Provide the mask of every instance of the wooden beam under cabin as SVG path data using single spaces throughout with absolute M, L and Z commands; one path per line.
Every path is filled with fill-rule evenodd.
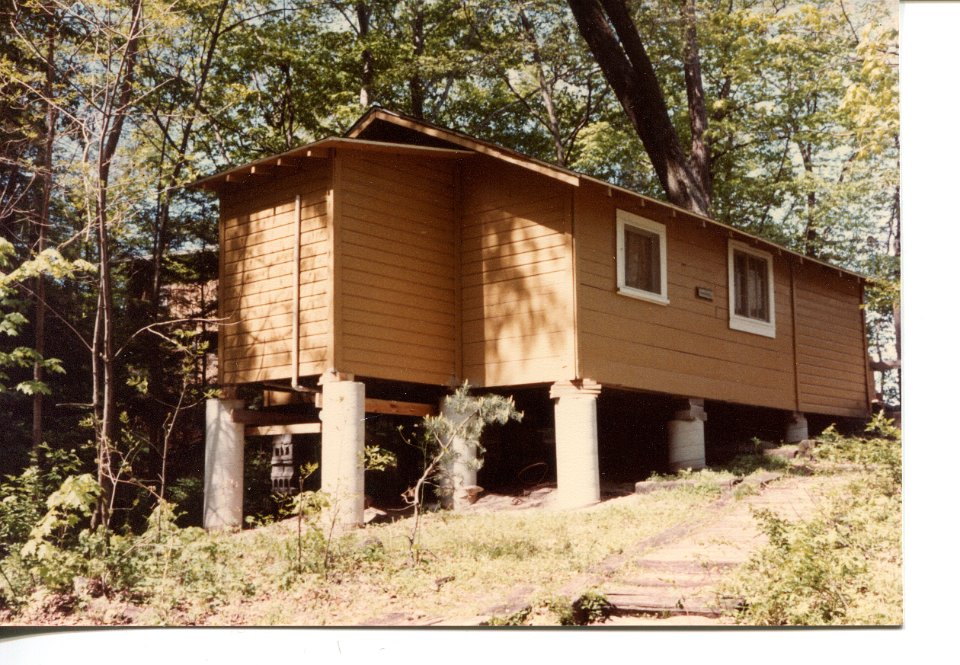
M 277 425 L 284 425 L 319 422 L 316 415 L 308 413 L 292 413 L 261 410 L 234 410 L 231 415 L 231 418 L 234 423 L 240 423 L 246 425 L 264 426 Z
M 233 411 L 231 416 L 233 423 L 239 423 L 256 428 L 276 426 L 307 425 L 312 426 L 319 422 L 318 418 L 315 414 L 280 412 L 265 410 L 256 410 L 243 409 Z M 365 412 L 378 414 L 422 417 L 436 413 L 436 407 L 428 404 L 377 399 L 365 399 Z M 322 409 L 322 394 L 316 394 L 315 399 L 315 405 L 317 409 Z
M 429 404 L 369 398 L 365 400 L 365 413 L 371 413 L 387 415 L 398 415 L 405 416 L 422 417 L 435 414 L 438 409 L 434 406 Z M 323 398 L 322 393 L 317 393 L 314 399 L 316 408 L 322 409 L 322 404 Z
M 249 426 L 245 427 L 244 432 L 245 436 L 276 436 L 286 434 L 296 435 L 297 434 L 320 434 L 322 429 L 321 421 L 317 420 L 315 422 L 280 425 L 267 425 Z

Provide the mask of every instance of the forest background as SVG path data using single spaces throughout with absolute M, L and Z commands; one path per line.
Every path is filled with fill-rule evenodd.
M 0 162 L 0 396 L 0 474 L 16 474 L 39 457 L 57 460 L 58 451 L 76 450 L 104 491 L 98 520 L 140 520 L 161 497 L 198 508 L 203 456 L 202 402 L 216 388 L 208 380 L 216 301 L 207 288 L 216 277 L 216 208 L 211 196 L 184 187 L 203 175 L 346 130 L 371 103 L 413 115 L 681 205 L 875 279 L 867 310 L 870 344 L 884 401 L 899 404 L 899 305 L 900 201 L 896 6 L 886 0 L 715 0 L 571 1 L 375 0 L 218 0 L 91 2 L 0 0 L 0 115 L 3 135 Z

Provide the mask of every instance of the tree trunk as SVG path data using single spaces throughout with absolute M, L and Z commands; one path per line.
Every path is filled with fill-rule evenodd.
M 45 64 L 44 101 L 46 106 L 45 139 L 38 170 L 41 178 L 41 195 L 39 209 L 36 250 L 39 255 L 46 248 L 47 230 L 50 225 L 50 207 L 53 178 L 53 147 L 56 134 L 58 111 L 53 101 L 53 88 L 56 72 L 54 59 L 57 33 L 55 21 L 54 8 L 49 7 Z M 42 360 L 45 353 L 45 331 L 46 309 L 45 281 L 42 275 L 38 275 L 35 281 L 35 351 Z M 35 449 L 43 442 L 43 395 L 38 390 L 33 397 L 32 430 L 32 444 Z M 43 363 L 38 360 L 33 367 L 33 380 L 39 382 L 43 380 Z
M 540 47 L 533 26 L 524 12 L 520 10 L 519 17 L 524 35 L 532 50 L 532 55 L 536 68 L 539 91 L 546 113 L 545 125 L 550 134 L 553 141 L 557 163 L 563 166 L 567 165 L 567 152 L 565 148 L 554 101 L 553 90 L 546 78 Z
M 623 0 L 568 0 L 579 29 L 629 119 L 634 126 L 670 202 L 700 214 L 709 215 L 710 197 L 706 188 L 687 159 L 676 131 L 671 122 L 662 90 L 638 32 Z
M 361 85 L 359 97 L 360 105 L 365 108 L 372 103 L 373 66 L 372 55 L 368 43 L 371 14 L 371 7 L 365 2 L 358 2 L 356 7 L 358 26 L 358 37 L 362 46 L 361 59 Z
M 701 184 L 709 207 L 712 190 L 712 174 L 710 144 L 707 135 L 708 118 L 703 85 L 696 25 L 696 0 L 687 0 L 684 9 L 685 37 L 684 60 L 684 72 L 691 131 L 691 144 L 690 161 L 692 171 Z
M 818 254 L 819 235 L 816 217 L 817 207 L 817 196 L 812 182 L 814 174 L 812 155 L 812 148 L 809 144 L 801 143 L 799 146 L 804 170 L 808 181 L 808 188 L 806 198 L 806 223 L 804 231 L 804 254 L 811 257 L 816 258 Z
M 115 322 L 113 307 L 113 284 L 111 266 L 111 235 L 108 226 L 107 194 L 112 161 L 118 147 L 132 94 L 139 48 L 143 0 L 133 0 L 131 23 L 117 77 L 105 87 L 100 137 L 97 149 L 97 173 L 96 220 L 100 278 L 99 289 L 101 345 L 99 362 L 102 384 L 98 449 L 98 476 L 101 486 L 98 523 L 109 528 L 112 499 L 115 491 L 111 458 L 119 424 L 116 393 L 117 383 L 114 348 Z
M 190 111 L 181 132 L 179 143 L 175 146 L 170 144 L 169 119 L 160 127 L 164 142 L 161 148 L 161 166 L 165 162 L 168 149 L 173 153 L 173 164 L 168 178 L 164 179 L 161 173 L 156 190 L 156 210 L 152 243 L 150 299 L 148 317 L 150 323 L 157 323 L 161 317 L 161 308 L 164 260 L 171 240 L 170 222 L 171 193 L 179 184 L 182 173 L 187 164 L 186 153 L 193 136 L 192 129 L 201 110 L 201 104 L 223 26 L 223 20 L 230 0 L 220 0 L 199 75 L 191 95 Z M 159 392 L 162 382 L 162 356 L 156 336 L 147 336 L 151 346 L 148 350 L 148 384 L 151 394 L 159 403 L 163 397 Z M 154 449 L 161 449 L 163 433 L 162 426 L 164 415 L 159 409 L 152 411 L 149 418 L 149 439 Z
M 411 102 L 411 112 L 414 117 L 423 119 L 425 111 L 425 86 L 422 78 L 419 73 L 420 59 L 423 55 L 425 50 L 424 19 L 423 3 L 418 1 L 413 3 L 412 30 L 412 42 L 414 59 L 412 65 L 412 69 L 409 80 L 409 87 Z

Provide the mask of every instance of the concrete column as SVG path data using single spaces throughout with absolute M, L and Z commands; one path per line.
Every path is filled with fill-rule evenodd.
M 238 529 L 242 526 L 243 491 L 244 431 L 243 423 L 232 423 L 231 412 L 243 408 L 242 400 L 208 399 L 206 405 L 203 525 L 207 530 Z
M 688 399 L 683 401 L 671 420 L 667 422 L 668 445 L 668 465 L 671 472 L 687 468 L 700 469 L 705 466 L 705 445 L 704 426 L 707 416 L 701 399 Z
M 600 482 L 598 452 L 597 401 L 601 386 L 589 380 L 578 382 L 558 382 L 551 387 L 550 397 L 555 400 L 555 432 L 557 467 L 558 498 L 557 505 L 563 508 L 574 508 L 594 504 L 600 501 Z
M 809 438 L 807 421 L 803 414 L 798 412 L 793 412 L 790 416 L 787 423 L 784 436 L 784 443 L 796 443 Z
M 447 465 L 446 470 L 449 477 L 449 487 L 445 484 L 442 490 L 441 503 L 445 509 L 460 509 L 471 503 L 471 496 L 476 496 L 470 492 L 477 488 L 477 450 L 475 442 L 471 442 L 461 436 L 455 436 L 449 444 L 453 454 Z M 445 400 L 441 406 L 441 414 L 450 421 L 454 427 L 459 427 L 471 414 L 460 413 Z
M 333 381 L 323 384 L 323 407 L 320 414 L 322 425 L 321 450 L 321 489 L 329 495 L 331 500 L 331 514 L 338 524 L 346 527 L 363 525 L 364 497 L 364 439 L 365 387 L 363 383 L 351 381 Z

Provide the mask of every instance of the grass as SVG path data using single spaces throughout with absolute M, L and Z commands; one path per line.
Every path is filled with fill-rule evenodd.
M 309 518 L 301 541 L 288 521 L 233 534 L 208 534 L 197 528 L 179 529 L 163 514 L 146 534 L 114 536 L 106 583 L 60 576 L 52 583 L 40 580 L 43 568 L 13 552 L 0 562 L 0 623 L 187 625 L 310 625 L 407 624 L 439 619 L 495 625 L 556 625 L 588 621 L 603 614 L 602 589 L 588 590 L 602 561 L 626 553 L 609 581 L 629 578 L 636 544 L 702 513 L 716 500 L 723 482 L 761 471 L 790 469 L 784 461 L 754 456 L 739 459 L 726 469 L 679 473 L 675 478 L 695 481 L 673 489 L 613 499 L 592 508 L 570 512 L 531 509 L 481 513 L 429 513 L 423 516 L 420 564 L 410 565 L 408 520 L 372 526 L 327 541 L 321 519 Z M 895 623 L 901 618 L 899 535 L 899 443 L 878 435 L 862 446 L 830 434 L 813 461 L 857 463 L 859 469 L 812 482 L 843 484 L 843 489 L 815 516 L 803 522 L 787 522 L 766 514 L 756 516 L 772 543 L 745 566 L 733 592 L 747 601 L 737 619 L 748 624 Z M 50 551 L 88 577 L 107 565 L 89 566 L 80 547 L 67 541 Z M 580 597 L 580 612 L 569 594 L 590 592 Z
M 283 522 L 236 534 L 206 534 L 194 528 L 170 532 L 162 545 L 141 540 L 126 562 L 136 568 L 136 587 L 116 591 L 110 599 L 78 591 L 69 617 L 47 611 L 53 602 L 38 596 L 10 620 L 27 623 L 114 623 L 132 620 L 136 624 L 350 625 L 380 620 L 403 623 L 436 617 L 495 618 L 493 609 L 507 601 L 534 600 L 542 622 L 558 624 L 563 618 L 559 591 L 574 578 L 637 541 L 677 524 L 708 504 L 712 497 L 691 490 L 624 497 L 576 513 L 523 510 L 481 514 L 430 513 L 424 516 L 422 536 L 423 558 L 418 566 L 409 565 L 407 522 L 370 526 L 327 542 L 318 524 L 308 529 L 302 544 L 303 554 L 298 573 L 296 532 Z M 519 620 L 514 609 L 501 619 L 510 623 Z

